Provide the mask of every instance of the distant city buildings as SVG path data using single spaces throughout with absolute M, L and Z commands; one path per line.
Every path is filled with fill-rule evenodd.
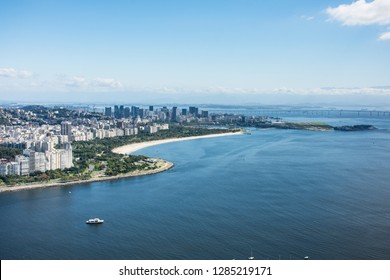
M 198 108 L 196 107 L 189 107 L 189 114 L 190 114 L 195 117 L 199 116 L 198 115 Z
M 129 118 L 131 114 L 130 108 L 129 107 L 125 107 L 124 112 L 124 118 Z
M 177 120 L 177 107 L 173 107 L 172 109 L 171 120 L 172 122 L 176 122 Z
M 105 110 L 104 115 L 108 117 L 111 117 L 112 115 L 112 108 L 110 107 L 105 107 Z
M 209 114 L 207 110 L 202 110 L 200 114 L 198 107 L 180 108 L 174 105 L 171 109 L 166 106 L 158 108 L 151 105 L 145 108 L 134 106 L 117 105 L 104 107 L 102 113 L 90 113 L 79 109 L 73 111 L 60 108 L 49 109 L 41 106 L 31 106 L 31 110 L 15 109 L 6 110 L 0 107 L 0 120 L 7 120 L 7 125 L 0 125 L 0 146 L 23 149 L 23 153 L 10 160 L 0 159 L 0 175 L 26 175 L 36 172 L 44 172 L 48 170 L 69 168 L 73 166 L 73 153 L 71 143 L 78 141 L 88 141 L 96 138 L 101 139 L 106 138 L 136 135 L 140 133 L 156 133 L 161 130 L 166 130 L 170 128 L 169 123 L 203 123 L 223 121 L 228 122 L 236 121 L 238 117 L 233 115 Z M 46 114 L 41 114 L 42 110 L 46 110 Z
M 147 109 L 142 108 L 135 106 L 124 107 L 124 105 L 114 105 L 114 113 L 115 114 L 111 115 L 112 107 L 105 107 L 104 112 L 105 116 L 113 116 L 116 120 L 125 119 L 129 120 L 135 124 L 142 122 L 153 122 L 157 121 L 164 122 L 175 122 L 179 123 L 186 122 L 206 122 L 210 120 L 208 111 L 202 110 L 199 114 L 199 108 L 194 106 L 179 109 L 177 106 L 173 106 L 170 110 L 168 107 L 164 106 L 160 109 L 156 109 L 153 105 L 148 106 Z

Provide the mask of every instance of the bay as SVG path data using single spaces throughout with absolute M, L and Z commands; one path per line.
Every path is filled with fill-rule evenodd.
M 390 171 L 390 128 L 387 119 L 363 119 L 364 123 L 376 125 L 380 130 L 361 132 L 336 132 L 281 130 L 252 130 L 250 135 L 229 136 L 172 143 L 146 148 L 136 153 L 166 159 L 175 163 L 175 167 L 167 172 L 148 176 L 65 187 L 57 187 L 0 194 L 0 259 L 247 259 L 252 249 L 256 259 L 301 259 L 307 255 L 312 259 L 390 259 Z M 350 124 L 361 123 L 362 119 L 324 119 L 333 124 Z M 104 224 L 97 226 L 86 225 L 85 220 L 94 217 L 105 219 Z

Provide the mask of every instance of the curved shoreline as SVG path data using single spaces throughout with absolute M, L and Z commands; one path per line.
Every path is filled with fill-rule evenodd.
M 0 193 L 5 192 L 12 192 L 17 191 L 51 187 L 64 186 L 83 184 L 102 181 L 114 180 L 131 177 L 144 176 L 159 173 L 167 170 L 173 167 L 175 165 L 173 163 L 166 160 L 160 159 L 155 159 L 162 165 L 157 168 L 152 170 L 147 170 L 141 171 L 137 170 L 133 172 L 125 174 L 121 174 L 114 176 L 106 176 L 96 177 L 84 180 L 64 182 L 63 183 L 57 182 L 44 182 L 29 184 L 12 186 L 0 185 Z M 199 136 L 195 136 L 179 138 L 174 138 L 145 142 L 130 144 L 115 148 L 112 151 L 119 154 L 128 154 L 147 147 L 168 143 L 181 141 L 216 137 L 242 134 L 242 132 L 228 132 L 230 133 L 212 134 Z
M 112 152 L 120 154 L 129 154 L 139 150 L 142 149 L 153 146 L 163 144 L 188 140 L 189 140 L 218 137 L 225 136 L 238 135 L 242 134 L 241 130 L 240 132 L 231 132 L 227 133 L 213 134 L 198 136 L 194 136 L 178 138 L 173 138 L 158 140 L 143 142 L 130 144 L 118 147 L 113 149 Z
M 167 170 L 173 167 L 174 165 L 173 163 L 165 160 L 159 159 L 154 159 L 164 164 L 157 168 L 152 170 L 140 171 L 136 171 L 125 174 L 121 174 L 114 176 L 105 176 L 97 177 L 85 180 L 74 181 L 59 183 L 51 183 L 49 182 L 45 183 L 29 184 L 9 187 L 7 186 L 0 186 L 0 193 L 5 192 L 12 192 L 17 191 L 52 187 L 65 186 L 90 183 L 102 181 L 115 180 L 124 178 L 133 177 L 144 176 L 159 173 Z

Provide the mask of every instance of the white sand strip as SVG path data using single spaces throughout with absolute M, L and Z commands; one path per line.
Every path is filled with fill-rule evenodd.
M 112 151 L 115 153 L 122 154 L 126 154 L 133 153 L 138 150 L 157 145 L 180 141 L 197 139 L 208 138 L 225 136 L 238 135 L 242 134 L 242 132 L 230 132 L 228 133 L 214 134 L 198 136 L 175 138 L 159 140 L 144 142 L 131 144 L 115 148 Z

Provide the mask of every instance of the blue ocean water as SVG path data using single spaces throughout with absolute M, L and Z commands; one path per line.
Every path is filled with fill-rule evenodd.
M 390 259 L 390 127 L 388 119 L 341 119 L 333 118 L 324 120 L 333 124 L 367 123 L 376 125 L 380 130 L 365 132 L 333 132 L 282 130 L 252 130 L 251 134 L 184 141 L 146 148 L 137 153 L 166 159 L 175 163 L 175 167 L 167 172 L 143 177 L 65 187 L 58 187 L 0 194 L 0 259 L 247 259 L 252 249 L 256 259 L 301 259 L 307 255 L 312 259 Z M 106 221 L 98 226 L 85 225 L 85 220 L 98 216 Z

